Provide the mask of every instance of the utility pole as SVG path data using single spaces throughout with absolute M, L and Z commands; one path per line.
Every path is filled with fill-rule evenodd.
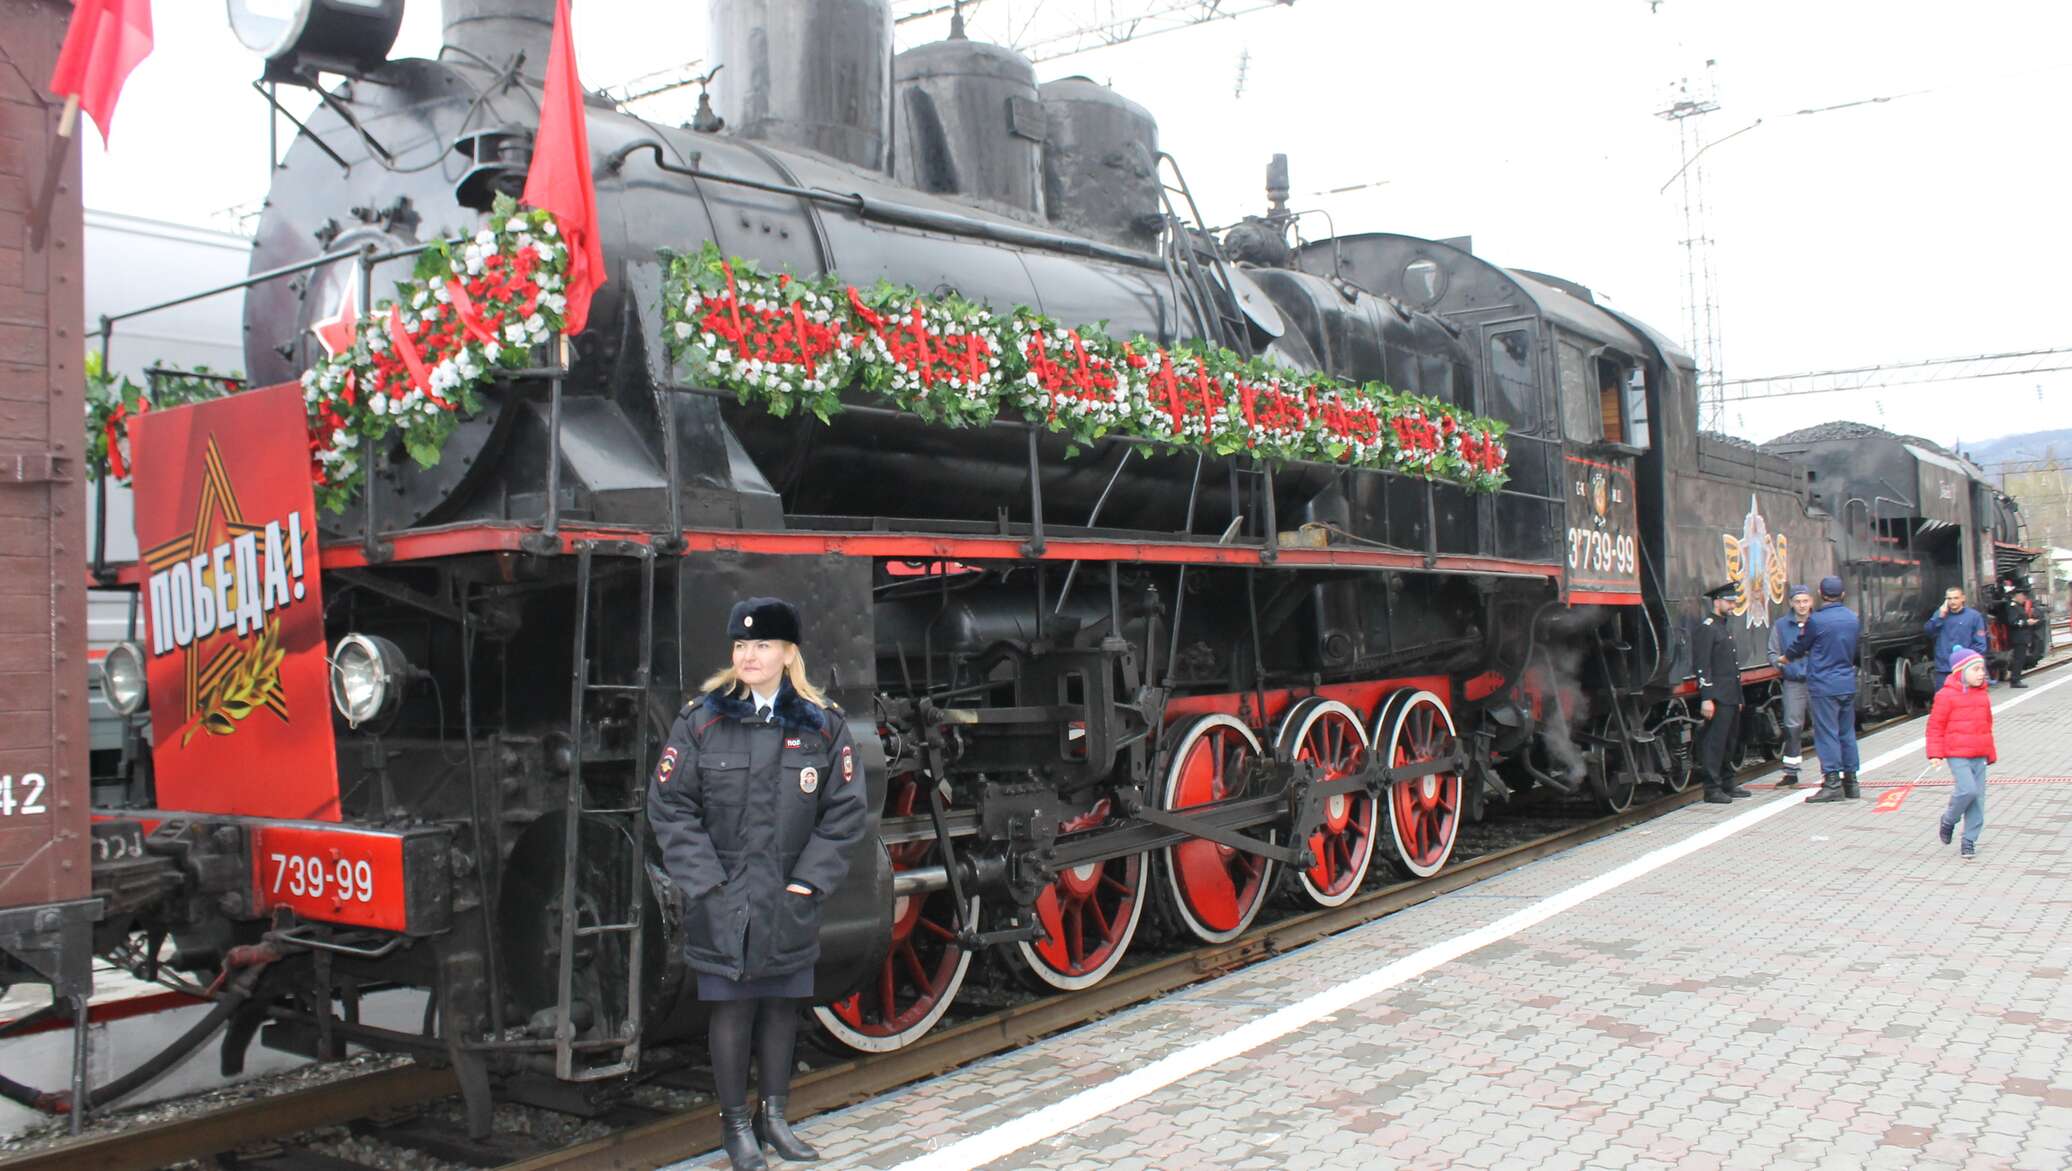
M 1716 62 L 1707 60 L 1707 76 L 1696 84 L 1689 76 L 1678 81 L 1670 104 L 1656 115 L 1677 125 L 1682 165 L 1678 173 L 1683 218 L 1685 342 L 1698 366 L 1701 427 L 1718 428 L 1722 422 L 1725 404 L 1722 392 L 1723 359 L 1712 247 L 1713 242 L 1708 233 L 1704 186 L 1702 119 L 1720 108 L 1716 100 L 1716 87 L 1710 72 Z

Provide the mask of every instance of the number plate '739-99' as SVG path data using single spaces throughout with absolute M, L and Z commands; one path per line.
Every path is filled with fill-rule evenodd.
M 254 826 L 252 849 L 257 905 L 263 912 L 283 906 L 308 919 L 421 935 L 445 927 L 450 885 L 445 864 L 446 836 L 442 833 L 394 833 L 272 824 Z

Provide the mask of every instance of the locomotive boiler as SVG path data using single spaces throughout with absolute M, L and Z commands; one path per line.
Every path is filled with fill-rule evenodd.
M 594 96 L 585 114 L 608 277 L 570 351 L 490 383 L 429 465 L 379 446 L 362 493 L 309 547 L 323 608 L 312 640 L 338 713 L 268 710 L 321 765 L 176 781 L 195 717 L 135 747 L 126 803 L 97 811 L 111 834 L 132 829 L 167 898 L 123 900 L 123 926 L 173 936 L 182 968 L 243 973 L 223 1060 L 234 1067 L 252 1039 L 326 1057 L 349 1043 L 434 1054 L 461 1069 L 473 1126 L 486 1128 L 493 1085 L 614 1079 L 638 1069 L 644 1047 L 698 1027 L 677 938 L 682 901 L 654 861 L 641 800 L 663 732 L 697 678 L 726 655 L 717 617 L 739 595 L 784 595 L 812 615 L 811 664 L 847 717 L 876 817 L 826 915 L 816 1014 L 832 1039 L 862 1051 L 909 1045 L 940 1021 L 982 954 L 1045 990 L 1082 990 L 1111 974 L 1143 931 L 1221 942 L 1241 935 L 1274 897 L 1337 906 L 1382 866 L 1420 877 L 1446 866 L 1463 823 L 1536 786 L 1623 810 L 1643 785 L 1683 789 L 1691 772 L 1687 622 L 1705 588 L 1741 582 L 1736 638 L 1755 684 L 1786 585 L 1837 569 L 1834 504 L 1809 488 L 1807 466 L 1701 434 L 1690 356 L 1570 280 L 1498 266 L 1457 245 L 1375 232 L 1295 245 L 1278 164 L 1264 212 L 1219 238 L 1204 227 L 1147 110 L 1084 77 L 1043 82 L 1013 52 L 957 38 L 894 55 L 885 0 L 712 0 L 711 102 L 687 128 L 659 127 Z M 700 387 L 669 359 L 662 303 L 667 256 L 707 245 L 770 271 L 875 282 L 1263 359 L 1278 369 L 1387 385 L 1508 423 L 1506 484 L 1489 493 L 1407 472 L 1105 438 L 1084 448 L 1027 420 L 953 430 L 856 395 L 833 417 L 780 416 Z M 275 171 L 245 293 L 247 360 L 254 384 L 287 383 L 342 347 L 429 242 L 468 235 L 528 174 L 554 5 L 548 0 L 444 0 L 445 44 L 435 60 L 388 60 L 401 0 L 304 5 L 298 21 L 241 24 L 277 83 L 326 87 Z M 239 453 L 306 438 L 256 425 L 215 433 L 204 501 L 232 500 Z M 431 994 L 422 1035 L 359 1021 L 361 991 L 400 984 Z M 190 677 L 203 683 L 272 655 L 234 642 Z M 161 565 L 113 574 L 146 592 Z

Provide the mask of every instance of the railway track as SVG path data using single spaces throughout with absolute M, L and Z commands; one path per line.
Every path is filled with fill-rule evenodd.
M 0 1160 L 0 1171 L 148 1171 L 184 1160 L 274 1171 L 359 1171 L 364 1167 L 405 1165 L 408 1160 L 364 1162 L 299 1146 L 293 1137 L 326 1128 L 348 1128 L 374 1145 L 386 1144 L 454 1164 L 531 1171 L 565 1168 L 652 1168 L 719 1145 L 718 1105 L 707 1100 L 673 1112 L 626 1102 L 584 1120 L 607 1133 L 538 1150 L 539 1140 L 499 1133 L 480 1145 L 425 1119 L 425 1112 L 459 1093 L 451 1070 L 409 1065 L 237 1105 L 208 1113 L 71 1141 Z M 794 1114 L 801 1117 L 842 1107 L 1074 1027 L 1377 919 L 1682 808 L 1701 796 L 1695 786 L 1612 815 L 1595 818 L 1454 864 L 1431 878 L 1398 882 L 1366 891 L 1338 908 L 1300 912 L 1261 926 L 1229 943 L 1191 947 L 1122 970 L 1082 992 L 1044 996 L 941 1027 L 910 1047 L 892 1053 L 836 1060 L 797 1076 L 791 1089 Z M 2072 652 L 2063 650 L 2030 672 L 2037 675 L 2072 661 Z M 1865 736 L 1919 717 L 1897 717 L 1863 729 Z M 1741 770 L 1744 779 L 1769 771 L 1774 763 L 1764 760 Z

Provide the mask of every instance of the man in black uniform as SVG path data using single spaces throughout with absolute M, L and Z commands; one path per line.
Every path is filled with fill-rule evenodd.
M 2008 583 L 2010 591 L 2005 610 L 2005 621 L 2009 634 L 2010 648 L 2007 677 L 2011 689 L 2026 688 L 2022 675 L 2042 630 L 2043 613 L 2034 602 L 2024 581 L 2017 579 Z
M 1731 581 L 1705 593 L 1711 613 L 1695 628 L 1692 643 L 1700 715 L 1704 721 L 1699 743 L 1705 802 L 1723 804 L 1755 794 L 1735 783 L 1726 760 L 1737 728 L 1743 698 L 1737 653 L 1729 626 L 1732 607 L 1741 587 Z

